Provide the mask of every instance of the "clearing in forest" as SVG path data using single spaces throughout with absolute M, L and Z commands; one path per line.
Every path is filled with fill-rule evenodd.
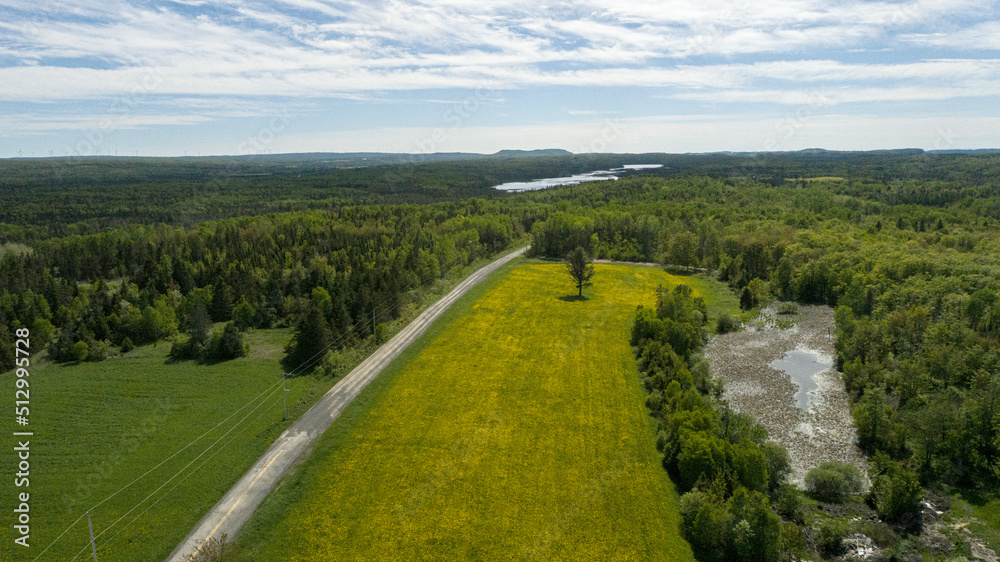
M 656 268 L 598 264 L 594 283 L 580 300 L 562 264 L 517 261 L 495 273 L 492 278 L 463 297 L 353 402 L 319 441 L 310 457 L 271 494 L 242 532 L 239 542 L 254 560 L 453 559 L 692 560 L 690 549 L 680 535 L 675 490 L 663 468 L 628 337 L 629 325 L 637 303 L 654 304 L 656 287 L 687 283 L 699 294 L 718 295 L 717 283 L 694 277 L 675 277 Z

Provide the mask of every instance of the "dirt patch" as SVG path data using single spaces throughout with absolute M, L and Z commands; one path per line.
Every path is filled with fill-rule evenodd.
M 768 430 L 771 439 L 786 446 L 792 459 L 793 472 L 792 481 L 800 486 L 807 471 L 826 461 L 849 462 L 866 474 L 867 466 L 862 454 L 855 444 L 856 435 L 840 373 L 830 365 L 835 354 L 832 336 L 834 322 L 832 309 L 825 306 L 800 306 L 796 314 L 777 317 L 773 308 L 766 309 L 761 320 L 755 321 L 745 331 L 715 336 L 706 347 L 706 356 L 710 360 L 714 375 L 725 380 L 726 388 L 724 396 L 735 411 L 750 414 Z M 783 370 L 796 363 L 801 367 L 805 357 L 817 366 L 794 374 L 803 385 L 793 382 L 793 377 Z M 784 330 L 777 325 L 787 325 L 789 320 L 795 323 Z

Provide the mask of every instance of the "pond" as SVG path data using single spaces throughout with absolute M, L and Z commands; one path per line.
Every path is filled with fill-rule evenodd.
M 826 461 L 849 462 L 864 473 L 867 469 L 864 457 L 856 445 L 856 436 L 850 411 L 850 402 L 840 374 L 832 365 L 835 354 L 834 342 L 830 335 L 834 326 L 833 310 L 825 306 L 800 305 L 796 314 L 782 316 L 783 322 L 775 322 L 777 305 L 771 305 L 759 319 L 753 321 L 742 331 L 714 336 L 705 351 L 714 375 L 725 381 L 724 397 L 735 411 L 751 415 L 767 429 L 769 438 L 787 447 L 792 461 L 792 482 L 800 484 L 809 470 Z
M 803 410 L 809 410 L 809 399 L 818 388 L 817 375 L 822 372 L 832 367 L 832 360 L 830 356 L 818 351 L 806 348 L 798 348 L 787 352 L 780 358 L 768 363 L 771 368 L 785 372 L 798 387 L 795 396 L 796 405 Z

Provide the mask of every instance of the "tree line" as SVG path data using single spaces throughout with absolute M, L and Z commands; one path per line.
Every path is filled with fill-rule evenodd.
M 50 239 L 37 243 L 28 253 L 6 253 L 0 260 L 0 346 L 13 346 L 12 331 L 22 326 L 31 328 L 35 346 L 49 345 L 49 356 L 58 361 L 103 360 L 113 350 L 159 341 L 180 331 L 189 332 L 203 349 L 177 351 L 178 358 L 214 353 L 231 357 L 241 346 L 230 341 L 230 352 L 221 352 L 228 328 L 220 332 L 216 345 L 205 347 L 213 338 L 206 328 L 212 322 L 232 322 L 236 331 L 282 325 L 296 326 L 317 309 L 334 341 L 346 342 L 370 336 L 378 325 L 397 317 L 407 292 L 480 258 L 498 253 L 523 234 L 521 226 L 506 215 L 476 211 L 478 202 L 424 206 L 373 206 L 347 207 L 328 212 L 293 213 L 201 223 L 197 227 L 137 226 L 97 234 Z M 0 353 L 0 368 L 8 369 L 14 354 Z

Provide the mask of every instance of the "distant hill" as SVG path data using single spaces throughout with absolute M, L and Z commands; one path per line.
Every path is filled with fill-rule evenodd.
M 458 152 L 416 153 L 350 152 L 344 153 L 328 153 L 324 152 L 306 153 L 292 153 L 257 155 L 230 155 L 199 157 L 184 157 L 179 159 L 195 160 L 217 163 L 241 163 L 252 162 L 258 164 L 310 164 L 320 167 L 354 167 L 393 164 L 411 164 L 465 160 L 480 160 L 564 156 L 571 156 L 571 152 L 561 149 L 540 149 L 536 150 L 504 150 L 491 154 Z
M 933 150 L 927 151 L 927 153 L 934 154 L 979 154 L 1000 153 L 1000 148 L 987 148 L 983 149 L 961 149 L 939 150 Z

